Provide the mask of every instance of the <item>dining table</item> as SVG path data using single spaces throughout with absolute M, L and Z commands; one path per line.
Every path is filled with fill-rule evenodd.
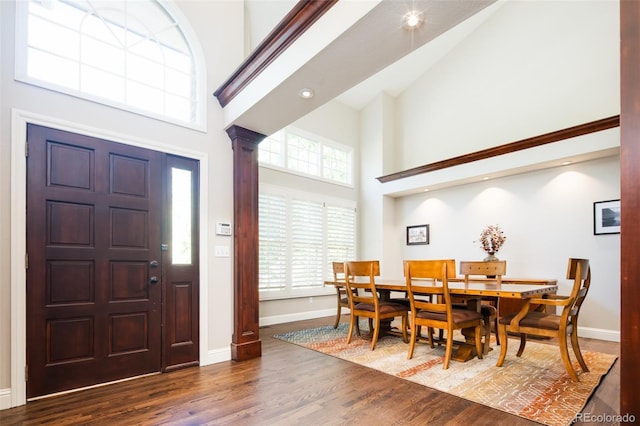
M 466 300 L 467 309 L 479 311 L 483 299 L 496 300 L 506 300 L 518 302 L 523 305 L 526 298 L 540 297 L 545 294 L 554 294 L 558 291 L 557 280 L 553 279 L 521 278 L 502 279 L 502 283 L 498 283 L 494 278 L 482 278 L 465 281 L 464 277 L 456 277 L 447 279 L 450 294 Z M 392 292 L 407 292 L 406 282 L 404 278 L 388 278 L 376 276 L 374 282 L 381 301 L 386 301 L 390 300 Z M 458 342 L 458 347 L 451 359 L 463 362 L 476 357 L 474 329 L 465 329 L 461 331 L 465 338 L 465 342 Z M 443 285 L 439 281 L 420 279 L 413 279 L 412 284 L 413 293 L 421 293 L 428 294 L 430 288 Z M 391 321 L 380 324 L 380 332 L 392 334 Z M 324 282 L 325 285 L 340 286 L 346 285 L 343 280 L 334 281 L 330 280 Z M 516 305 L 510 308 L 519 310 Z M 489 346 L 485 346 L 485 353 Z

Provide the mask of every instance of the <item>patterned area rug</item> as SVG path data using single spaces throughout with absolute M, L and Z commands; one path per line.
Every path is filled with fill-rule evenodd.
M 528 341 L 522 357 L 515 357 L 520 340 L 510 339 L 506 359 L 502 367 L 495 366 L 500 351 L 492 341 L 493 350 L 481 360 L 476 358 L 463 363 L 451 360 L 447 371 L 442 368 L 444 345 L 431 349 L 427 343 L 417 343 L 412 360 L 407 359 L 408 346 L 398 337 L 386 336 L 378 340 L 375 351 L 370 351 L 370 341 L 366 339 L 366 326 L 362 328 L 364 338 L 354 337 L 350 345 L 345 344 L 348 324 L 342 323 L 337 329 L 327 326 L 274 335 L 276 338 L 346 360 L 438 390 L 547 425 L 568 425 L 583 408 L 587 401 L 614 363 L 617 357 L 613 355 L 587 351 L 581 351 L 591 372 L 579 373 L 580 383 L 574 383 L 564 369 L 557 346 Z M 580 371 L 576 361 L 575 370 Z M 463 336 L 456 336 L 457 341 Z

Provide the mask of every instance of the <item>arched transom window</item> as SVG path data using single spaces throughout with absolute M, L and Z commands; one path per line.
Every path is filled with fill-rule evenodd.
M 169 2 L 150 0 L 31 0 L 17 2 L 16 79 L 58 91 L 194 128 L 204 129 L 204 64 L 197 54 L 200 49 L 194 49 L 194 41 L 181 14 Z

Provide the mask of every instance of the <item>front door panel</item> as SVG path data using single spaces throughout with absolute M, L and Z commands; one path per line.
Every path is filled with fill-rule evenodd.
M 161 367 L 161 191 L 162 153 L 33 125 L 28 126 L 27 191 L 27 350 L 28 370 L 27 397 L 33 397 L 158 371 Z

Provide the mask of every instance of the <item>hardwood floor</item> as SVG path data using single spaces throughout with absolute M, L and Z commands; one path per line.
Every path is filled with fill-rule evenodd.
M 30 402 L 23 406 L 0 411 L 0 425 L 84 425 L 218 425 L 231 424 L 254 425 L 437 425 L 484 425 L 507 424 L 514 426 L 539 424 L 345 361 L 272 338 L 273 334 L 315 326 L 333 324 L 333 317 L 295 322 L 262 328 L 263 357 L 243 362 L 224 362 L 200 368 L 196 367 L 150 376 Z M 582 411 L 594 415 L 619 414 L 619 362 L 617 362 Z M 581 339 L 583 349 L 619 354 L 619 343 Z

